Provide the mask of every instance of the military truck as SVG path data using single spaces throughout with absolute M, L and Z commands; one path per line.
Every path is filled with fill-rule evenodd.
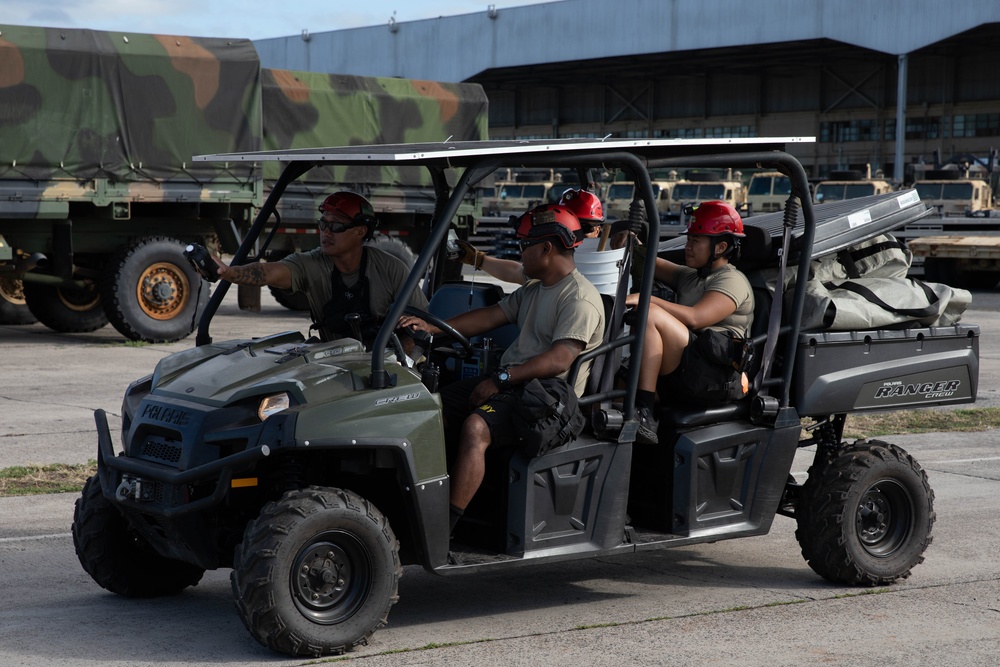
M 997 244 L 1000 239 L 1000 211 L 996 204 L 995 192 L 997 173 L 993 168 L 996 153 L 992 152 L 987 160 L 978 160 L 971 156 L 959 156 L 942 166 L 936 162 L 933 169 L 915 169 L 913 187 L 923 202 L 934 209 L 934 214 L 904 228 L 896 235 L 908 242 L 913 253 L 913 273 L 933 281 L 971 289 L 991 289 L 1000 279 L 1000 263 L 997 259 Z
M 986 290 L 995 288 L 1000 280 L 1000 232 L 992 236 L 984 235 L 951 235 L 921 236 L 907 240 L 907 244 L 915 260 L 919 259 L 923 269 L 923 277 L 928 281 L 945 283 L 952 286 L 967 289 L 981 289 Z
M 77 30 L 0 26 L 0 227 L 0 323 L 24 323 L 34 319 L 59 332 L 89 332 L 110 322 L 128 339 L 154 342 L 178 340 L 192 331 L 209 291 L 181 254 L 187 243 L 198 242 L 218 253 L 234 253 L 279 172 L 275 165 L 192 163 L 192 155 L 207 150 L 244 151 L 340 144 L 484 139 L 487 131 L 487 100 L 479 85 L 331 75 L 263 69 L 250 41 Z M 338 189 L 351 189 L 370 198 L 382 223 L 381 232 L 396 236 L 418 251 L 434 210 L 434 189 L 425 173 L 403 168 L 356 166 L 318 171 L 292 191 L 270 220 L 276 235 L 267 260 L 316 245 L 317 198 Z M 471 194 L 455 223 L 466 235 L 477 206 Z
M 778 515 L 793 518 L 802 555 L 819 577 L 841 584 L 879 588 L 907 576 L 923 559 L 936 517 L 927 474 L 910 454 L 888 441 L 842 439 L 849 413 L 974 402 L 978 385 L 979 327 L 968 324 L 842 331 L 808 330 L 802 326 L 809 280 L 785 281 L 792 271 L 807 277 L 811 263 L 926 214 L 918 198 L 888 194 L 826 206 L 818 217 L 801 163 L 781 148 L 798 139 L 473 142 L 377 146 L 206 156 L 220 162 L 275 160 L 289 163 L 235 257 L 242 262 L 261 235 L 286 183 L 320 165 L 420 165 L 434 174 L 441 204 L 432 231 L 401 292 L 425 286 L 432 296 L 423 317 L 451 335 L 422 340 L 408 356 L 394 334 L 406 301 L 396 301 L 371 344 L 357 336 L 319 343 L 294 330 L 264 338 L 212 341 L 211 320 L 229 284 L 217 287 L 198 326 L 197 347 L 171 355 L 124 390 L 120 454 L 104 410 L 95 411 L 98 469 L 76 502 L 72 531 L 79 563 L 103 588 L 128 597 L 162 597 L 197 584 L 207 569 L 229 569 L 237 612 L 255 640 L 281 653 L 315 656 L 352 650 L 387 623 L 407 563 L 443 576 L 508 572 L 514 586 L 520 565 L 614 556 L 767 534 Z M 504 327 L 469 340 L 443 320 L 503 298 L 496 284 L 435 282 L 434 264 L 443 262 L 451 222 L 466 190 L 491 174 L 498 164 L 566 167 L 614 166 L 629 171 L 648 212 L 656 209 L 647 168 L 690 164 L 782 167 L 794 181 L 789 210 L 749 219 L 740 266 L 755 287 L 754 365 L 746 367 L 751 392 L 741 400 L 709 405 L 661 397 L 658 445 L 637 444 L 636 398 L 640 363 L 620 364 L 622 355 L 641 360 L 656 271 L 653 251 L 641 262 L 634 310 L 627 316 L 623 299 L 610 297 L 605 344 L 580 357 L 570 371 L 569 385 L 590 360 L 602 360 L 580 401 L 589 422 L 577 438 L 541 454 L 519 447 L 492 447 L 487 454 L 483 483 L 450 540 L 448 460 L 457 443 L 447 439 L 439 390 L 462 376 L 467 364 L 490 372 L 511 337 Z M 682 238 L 658 244 L 659 216 L 633 220 L 647 248 L 683 252 Z M 792 471 L 799 450 L 813 459 L 806 476 Z M 626 242 L 619 285 L 629 280 L 632 243 Z M 440 172 L 458 166 L 462 174 L 450 193 Z
M 636 185 L 633 181 L 619 180 L 608 184 L 604 202 L 604 209 L 606 216 L 610 219 L 627 219 L 629 215 L 630 205 L 634 199 L 642 199 L 637 193 Z M 662 218 L 670 213 L 673 187 L 678 180 L 676 170 L 671 170 L 665 174 L 654 174 L 652 180 L 658 212 Z
M 675 220 L 679 218 L 683 224 L 684 210 L 708 200 L 721 200 L 731 205 L 739 211 L 746 212 L 746 189 L 741 179 L 741 173 L 732 169 L 720 170 L 700 170 L 688 169 L 683 178 L 674 183 L 668 217 Z
M 950 163 L 941 169 L 927 170 L 912 185 L 925 203 L 934 208 L 940 218 L 988 216 L 993 207 L 993 194 L 986 173 Z
M 835 170 L 830 172 L 827 178 L 817 183 L 814 194 L 814 199 L 817 204 L 840 201 L 890 192 L 894 189 L 892 184 L 884 178 L 881 170 L 877 170 L 873 176 L 870 165 L 866 165 L 865 171 L 857 170 Z
M 489 213 L 501 217 L 513 214 L 518 215 L 538 205 L 549 201 L 553 188 L 557 188 L 561 183 L 561 179 L 554 169 L 540 170 L 508 170 L 508 178 L 495 182 L 495 198 Z M 555 196 L 557 201 L 561 193 L 561 189 Z
M 747 187 L 746 193 L 747 215 L 773 212 L 783 210 L 784 204 L 791 192 L 791 182 L 789 177 L 776 171 L 761 171 L 751 175 Z

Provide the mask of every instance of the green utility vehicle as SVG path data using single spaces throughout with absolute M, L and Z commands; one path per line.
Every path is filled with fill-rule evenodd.
M 196 348 L 170 355 L 124 391 L 121 453 L 115 451 L 106 413 L 97 410 L 98 473 L 88 481 L 76 505 L 72 530 L 79 562 L 100 586 L 127 597 L 171 595 L 197 583 L 207 569 L 230 568 L 235 605 L 247 629 L 262 644 L 291 655 L 321 655 L 354 649 L 386 623 L 406 564 L 442 575 L 475 574 L 530 564 L 623 554 L 767 534 L 776 515 L 794 518 L 804 559 L 821 577 L 844 584 L 879 587 L 911 574 L 931 540 L 934 497 L 922 468 L 905 450 L 884 441 L 842 441 L 847 413 L 974 402 L 978 383 L 978 326 L 960 325 L 885 331 L 802 331 L 806 280 L 782 293 L 757 292 L 751 392 L 744 400 L 710 407 L 662 402 L 657 446 L 635 443 L 638 363 L 619 373 L 621 352 L 640 360 L 654 280 L 654 253 L 649 253 L 634 288 L 641 296 L 627 319 L 622 299 L 609 298 L 607 343 L 580 358 L 603 361 L 580 400 L 589 422 L 576 440 L 534 458 L 519 450 L 489 450 L 484 482 L 450 540 L 448 449 L 438 388 L 492 364 L 511 336 L 502 330 L 470 341 L 453 331 L 450 340 L 424 341 L 408 359 L 393 334 L 406 303 L 394 304 L 373 342 L 354 337 L 319 343 L 293 331 L 262 338 L 213 342 L 209 328 L 228 284 L 219 283 L 200 322 Z M 649 170 L 682 166 L 779 168 L 792 178 L 791 209 L 750 219 L 741 266 L 745 272 L 807 272 L 811 261 L 927 213 L 918 199 L 883 196 L 826 206 L 822 221 L 814 213 L 804 169 L 783 147 L 801 139 L 468 142 L 313 149 L 204 156 L 233 166 L 280 160 L 287 164 L 233 261 L 246 262 L 291 182 L 323 166 L 419 166 L 431 173 L 438 197 L 435 220 L 402 293 L 424 286 L 432 297 L 423 317 L 440 326 L 451 315 L 501 298 L 496 285 L 440 282 L 434 267 L 444 263 L 452 221 L 467 191 L 502 167 L 617 168 L 630 175 L 648 212 L 657 210 Z M 648 247 L 658 247 L 659 216 L 628 220 Z M 793 457 L 804 446 L 816 451 L 805 482 L 791 476 Z

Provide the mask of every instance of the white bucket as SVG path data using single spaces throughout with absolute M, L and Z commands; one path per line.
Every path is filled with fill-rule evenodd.
M 625 249 L 607 249 L 599 253 L 597 249 L 600 239 L 596 238 L 586 238 L 575 252 L 576 267 L 598 290 L 602 294 L 614 296 L 617 290 L 620 266 L 624 256 Z

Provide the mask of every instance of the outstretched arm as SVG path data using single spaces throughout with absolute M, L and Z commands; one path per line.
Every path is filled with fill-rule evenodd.
M 490 256 L 463 240 L 456 240 L 456 244 L 462 253 L 456 258 L 464 264 L 472 266 L 477 270 L 482 270 L 501 281 L 520 284 L 525 282 L 522 266 L 518 261 L 508 260 Z
M 218 266 L 218 273 L 221 278 L 238 285 L 262 286 L 271 286 L 282 289 L 289 289 L 292 285 L 292 278 L 291 273 L 287 266 L 280 262 L 269 262 L 263 263 L 257 262 L 236 266 L 228 266 L 219 260 L 215 259 Z
M 474 336 L 509 323 L 508 319 L 498 304 L 473 310 L 456 316 L 445 321 L 467 337 Z M 431 333 L 441 333 L 439 329 L 417 317 L 405 314 L 399 321 L 399 327 L 411 327 L 417 330 L 427 331 Z

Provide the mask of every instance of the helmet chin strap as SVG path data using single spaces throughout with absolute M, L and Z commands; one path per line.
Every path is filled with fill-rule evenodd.
M 711 255 L 704 266 L 698 269 L 698 274 L 700 278 L 704 278 L 712 271 L 712 266 L 717 259 L 724 258 L 728 259 L 736 255 L 739 247 L 738 240 L 734 237 L 730 237 L 730 241 L 723 241 L 727 243 L 727 248 L 721 254 L 717 254 L 715 249 L 718 242 L 722 241 L 712 243 Z
M 710 256 L 705 264 L 697 270 L 699 278 L 705 278 L 712 270 L 712 266 L 717 259 L 728 256 L 730 248 L 726 248 L 728 249 L 720 255 L 716 255 L 716 248 L 717 242 L 713 242 L 712 244 Z

